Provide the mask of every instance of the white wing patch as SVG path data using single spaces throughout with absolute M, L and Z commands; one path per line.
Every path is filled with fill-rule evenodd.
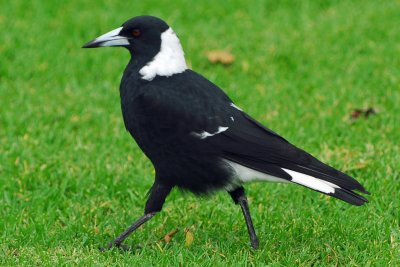
M 233 103 L 230 103 L 230 107 L 231 106 L 236 109 L 240 111 L 242 111 L 242 109 L 237 106 Z
M 248 182 L 257 181 L 279 182 L 284 182 L 282 183 L 289 182 L 287 180 L 273 176 L 257 171 L 239 164 L 231 161 L 229 160 L 224 159 L 224 161 L 230 165 L 235 172 L 235 178 L 236 182 L 239 182 L 239 184 Z
M 291 182 L 305 186 L 320 192 L 330 194 L 328 193 L 333 193 L 335 192 L 335 188 L 340 188 L 340 187 L 334 184 L 302 173 L 283 168 L 282 169 L 289 174 L 292 178 Z
M 145 66 L 141 68 L 139 72 L 142 76 L 142 80 L 143 79 L 150 81 L 154 79 L 157 75 L 162 76 L 172 76 L 172 75 L 184 72 L 187 68 L 183 50 L 179 40 L 177 36 L 174 31 L 170 27 L 166 31 L 161 34 L 161 45 L 159 53 L 154 57 L 152 61 L 148 62 Z
M 203 131 L 200 133 L 192 132 L 191 134 L 195 136 L 201 138 L 199 139 L 204 139 L 208 137 L 213 136 L 220 133 L 225 131 L 228 130 L 229 127 L 227 127 L 219 126 L 217 132 L 213 133 L 208 133 L 210 132 Z

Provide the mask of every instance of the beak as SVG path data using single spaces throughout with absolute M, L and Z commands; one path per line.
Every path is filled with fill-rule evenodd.
M 107 33 L 100 36 L 84 45 L 82 48 L 95 48 L 99 47 L 116 46 L 126 46 L 130 45 L 130 44 L 127 38 L 119 35 L 123 27 L 119 27 L 119 28 L 113 30 Z

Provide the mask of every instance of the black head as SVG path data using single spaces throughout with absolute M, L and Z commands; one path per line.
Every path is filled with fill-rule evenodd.
M 130 19 L 120 27 L 109 32 L 101 36 L 86 44 L 83 48 L 91 48 L 113 46 L 125 47 L 131 52 L 132 58 L 129 66 L 137 68 L 142 79 L 150 81 L 157 76 L 169 76 L 184 72 L 187 68 L 183 50 L 178 37 L 170 27 L 162 20 L 158 18 L 150 16 L 141 16 Z
M 155 55 L 160 49 L 161 41 L 160 35 L 170 27 L 162 20 L 152 16 L 138 16 L 127 21 L 120 27 L 98 37 L 83 46 L 83 48 L 92 48 L 114 46 L 124 47 L 130 50 L 132 54 L 136 54 L 147 57 Z

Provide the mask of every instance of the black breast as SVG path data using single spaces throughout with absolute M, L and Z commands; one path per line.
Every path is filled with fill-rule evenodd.
M 167 183 L 201 194 L 226 186 L 230 182 L 231 172 L 220 158 L 220 151 L 215 150 L 201 139 L 193 137 L 186 125 L 182 124 L 179 117 L 175 113 L 161 112 L 144 98 L 150 89 L 155 94 L 151 97 L 156 98 L 160 95 L 178 94 L 180 100 L 185 101 L 185 88 L 181 81 L 186 79 L 184 73 L 174 75 L 170 77 L 157 77 L 150 82 L 139 79 L 136 75 L 124 76 L 120 90 L 122 111 L 126 128 L 155 167 L 158 177 Z

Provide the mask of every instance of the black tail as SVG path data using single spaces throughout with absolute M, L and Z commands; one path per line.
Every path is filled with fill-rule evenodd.
M 353 192 L 353 191 L 341 188 L 335 188 L 335 192 L 333 193 L 327 194 L 344 201 L 348 203 L 353 205 L 360 206 L 364 204 L 364 203 L 368 203 L 368 200 L 365 198 Z

